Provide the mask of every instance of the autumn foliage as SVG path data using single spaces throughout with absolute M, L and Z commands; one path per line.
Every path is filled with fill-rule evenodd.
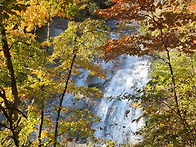
M 178 50 L 181 52 L 191 53 L 195 52 L 195 48 L 194 39 L 195 41 L 194 27 L 196 18 L 194 13 L 187 11 L 191 2 L 192 1 L 163 1 L 165 2 L 150 0 L 121 0 L 117 1 L 112 1 L 116 3 L 116 4 L 110 8 L 102 10 L 96 10 L 95 12 L 105 18 L 109 19 L 113 18 L 119 20 L 123 20 L 120 23 L 124 21 L 129 22 L 136 22 L 138 26 L 140 26 L 139 30 L 135 31 L 135 33 L 129 35 L 131 39 L 128 44 L 126 39 L 121 38 L 117 41 L 113 40 L 109 40 L 108 43 L 103 46 L 107 53 L 106 55 L 111 56 L 111 54 L 116 53 L 118 46 L 119 48 L 118 53 L 122 51 L 122 53 L 126 53 L 132 55 L 132 52 L 140 56 L 141 55 L 155 51 L 163 51 L 165 47 L 164 48 L 163 44 L 167 44 L 167 48 L 172 49 Z M 192 10 L 194 6 L 193 4 L 190 8 Z M 108 50 L 112 51 L 109 54 Z M 123 44 L 123 49 L 119 49 L 122 47 Z M 129 48 L 129 51 L 126 50 Z
M 134 121 L 139 121 L 143 116 L 146 122 L 143 128 L 136 133 L 142 135 L 143 140 L 135 146 L 196 146 L 196 122 L 195 113 L 196 103 L 195 99 L 196 95 L 196 79 L 195 75 L 196 58 L 195 54 L 196 48 L 196 19 L 195 10 L 196 6 L 195 1 L 191 0 L 113 0 L 113 4 L 110 8 L 94 11 L 99 15 L 107 19 L 115 19 L 119 27 L 120 37 L 117 39 L 108 39 L 108 29 L 101 20 L 93 20 L 89 18 L 81 22 L 70 21 L 66 30 L 57 37 L 50 38 L 50 23 L 54 17 L 73 19 L 77 13 L 87 7 L 89 0 L 0 0 L 0 108 L 1 112 L 0 133 L 0 146 L 55 146 L 65 145 L 69 141 L 75 141 L 81 139 L 84 141 L 91 140 L 95 142 L 101 141 L 94 137 L 95 128 L 94 130 L 91 125 L 92 121 L 100 122 L 99 118 L 86 109 L 76 109 L 75 105 L 64 107 L 62 102 L 68 97 L 74 97 L 75 103 L 82 98 L 103 98 L 102 91 L 95 87 L 78 86 L 74 80 L 74 76 L 78 76 L 83 70 L 88 70 L 90 76 L 96 76 L 100 78 L 106 78 L 106 73 L 96 61 L 104 57 L 106 61 L 113 59 L 121 54 L 142 56 L 149 55 L 153 60 L 151 68 L 151 79 L 144 89 L 138 90 L 139 94 L 131 97 L 133 101 L 132 107 L 141 108 L 143 111 L 143 115 Z M 47 24 L 47 38 L 42 42 L 38 41 L 37 30 Z M 127 32 L 123 34 L 122 28 L 126 28 Z
M 133 103 L 142 109 L 144 115 L 133 121 L 139 121 L 143 116 L 146 120 L 146 125 L 137 133 L 143 136 L 143 140 L 135 146 L 193 146 L 196 144 L 195 127 L 196 123 L 195 112 L 196 103 L 195 98 L 195 57 L 196 47 L 195 42 L 196 38 L 196 34 L 195 30 L 196 26 L 195 1 L 189 0 L 166 0 L 162 1 L 150 0 L 113 0 L 114 4 L 115 5 L 110 8 L 102 10 L 97 10 L 94 12 L 107 19 L 116 19 L 119 25 L 124 22 L 129 23 L 135 23 L 137 27 L 133 32 L 126 36 L 122 36 L 117 39 L 108 40 L 102 47 L 106 60 L 112 59 L 121 54 L 136 55 L 141 56 L 145 54 L 150 55 L 156 59 L 152 64 L 152 73 L 151 78 L 145 89 L 137 91 L 144 96 L 133 96 L 132 100 L 137 102 Z
M 59 144 L 65 144 L 69 141 L 81 138 L 85 141 L 90 137 L 92 140 L 96 141 L 93 134 L 95 131 L 91 125 L 91 121 L 100 121 L 100 119 L 86 109 L 78 110 L 74 107 L 65 107 L 61 104 L 68 93 L 79 100 L 82 97 L 91 97 L 102 98 L 102 91 L 94 87 L 77 86 L 74 82 L 73 76 L 80 74 L 80 70 L 88 69 L 91 76 L 95 75 L 105 78 L 105 73 L 99 65 L 94 65 L 94 58 L 100 56 L 101 51 L 98 47 L 107 39 L 107 35 L 103 30 L 102 22 L 89 19 L 83 22 L 78 22 L 70 21 L 67 30 L 55 38 L 50 38 L 50 23 L 54 17 L 68 18 L 72 20 L 78 11 L 84 9 L 86 5 L 87 0 L 81 1 L 75 0 L 71 1 L 63 0 L 30 0 L 26 1 L 20 0 L 2 0 L 0 3 L 0 101 L 1 119 L 0 126 L 2 127 L 0 131 L 0 146 L 51 146 L 59 146 Z M 43 42 L 38 42 L 37 29 L 47 25 L 47 39 Z M 55 47 L 50 48 L 51 44 Z M 49 47 L 52 51 L 48 51 Z

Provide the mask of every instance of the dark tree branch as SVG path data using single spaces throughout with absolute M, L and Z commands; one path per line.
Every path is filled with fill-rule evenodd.
M 5 103 L 6 107 L 6 109 L 11 110 L 15 110 L 22 115 L 23 115 L 23 117 L 27 118 L 27 117 L 23 112 L 18 109 L 14 107 L 13 103 L 11 103 L 11 102 L 7 100 L 5 93 L 5 89 L 4 91 L 3 87 L 0 86 L 0 97 L 2 97 Z
M 7 119 L 10 125 L 10 129 L 9 129 L 12 133 L 13 136 L 12 136 L 16 147 L 19 147 L 18 137 L 17 134 L 18 132 L 14 129 L 14 125 L 12 120 L 9 116 L 5 109 L 6 108 L 3 108 L 0 104 L 0 108 L 2 112 L 3 110 L 3 113 Z
M 6 31 L 2 23 L 3 22 L 0 22 L 0 26 L 1 30 L 0 28 L 1 41 L 3 45 L 2 46 L 4 55 L 6 60 L 7 68 L 10 78 L 10 82 L 12 89 L 12 94 L 14 97 L 14 107 L 17 108 L 18 108 L 19 100 L 17 86 L 15 77 L 14 70 L 11 57 L 8 44 L 6 36 Z M 14 112 L 13 111 L 14 117 L 15 122 L 18 118 L 18 114 L 17 111 L 15 111 Z
M 43 126 L 44 118 L 44 98 L 41 103 L 40 117 L 40 122 L 38 132 L 38 147 L 41 147 L 42 145 L 41 135 Z
M 10 129 L 9 127 L 1 123 L 0 122 L 0 126 L 1 126 L 5 128 Z
M 68 76 L 66 81 L 64 90 L 62 95 L 60 99 L 60 104 L 57 110 L 57 115 L 55 128 L 54 143 L 54 147 L 56 147 L 58 134 L 58 128 L 60 116 L 60 113 L 62 109 L 62 103 L 64 99 L 64 97 L 66 93 L 68 85 L 68 83 L 70 79 L 73 67 L 77 54 L 77 50 L 75 46 L 74 47 L 73 52 L 73 56 L 71 64 L 69 70 Z M 75 37 L 75 41 L 76 43 L 76 39 Z
M 177 112 L 176 112 L 178 116 L 179 117 L 181 122 L 183 125 L 188 131 L 186 134 L 190 137 L 188 138 L 192 138 L 192 136 L 190 136 L 189 131 L 190 133 L 191 129 L 187 121 L 182 117 L 181 110 L 180 110 L 178 98 L 176 90 L 176 82 L 174 76 L 173 68 L 171 62 L 170 51 L 168 49 L 167 45 L 164 40 L 164 36 L 163 32 L 162 25 L 156 21 L 153 14 L 152 13 L 153 17 L 152 15 L 152 19 L 159 27 L 159 28 L 161 35 L 161 41 L 164 48 L 167 54 L 167 58 L 168 62 L 165 62 L 168 64 L 171 77 L 172 81 L 172 85 L 173 93 L 174 98 Z

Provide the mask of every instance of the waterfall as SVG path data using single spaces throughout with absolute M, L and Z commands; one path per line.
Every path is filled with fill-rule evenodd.
M 134 134 L 137 130 L 143 126 L 144 120 L 142 119 L 138 122 L 131 122 L 135 119 L 141 116 L 143 112 L 139 108 L 135 109 L 134 107 L 130 107 L 131 101 L 124 99 L 119 100 L 119 96 L 123 96 L 125 94 L 133 94 L 139 89 L 143 88 L 147 84 L 150 66 L 150 61 L 147 56 L 140 57 L 136 56 L 120 55 L 115 62 L 103 63 L 103 67 L 108 70 L 108 77 L 110 80 L 104 84 L 104 98 L 100 102 L 96 104 L 92 110 L 95 113 L 102 119 L 102 123 L 94 123 L 93 126 L 97 131 L 95 132 L 95 136 L 104 139 L 108 140 L 112 140 L 120 144 L 136 144 L 141 137 L 139 136 L 135 136 Z M 109 25 L 112 29 L 116 29 L 116 21 L 108 21 Z M 116 39 L 120 38 L 120 34 L 118 34 L 111 32 L 111 38 Z M 135 30 L 129 30 L 126 32 L 121 32 L 124 34 L 130 34 Z M 135 26 L 135 24 L 133 23 L 130 25 Z M 112 97 L 112 99 L 110 100 L 107 99 Z
M 110 81 L 105 88 L 104 97 L 94 108 L 94 112 L 102 119 L 102 122 L 98 124 L 98 123 L 93 124 L 94 128 L 98 130 L 94 133 L 96 137 L 100 137 L 103 139 L 107 139 L 112 140 L 120 144 L 133 144 L 137 143 L 137 139 L 140 139 L 140 136 L 134 136 L 133 134 L 137 129 L 141 128 L 143 124 L 143 120 L 141 120 L 137 123 L 131 121 L 142 115 L 142 111 L 139 108 L 137 109 L 130 107 L 131 101 L 125 100 L 118 100 L 118 95 L 129 94 L 133 94 L 137 88 L 141 88 L 145 86 L 148 80 L 148 74 L 150 61 L 145 57 L 129 56 L 121 55 L 119 61 L 119 68 L 113 76 L 112 76 Z M 108 101 L 108 97 L 112 97 L 112 99 Z

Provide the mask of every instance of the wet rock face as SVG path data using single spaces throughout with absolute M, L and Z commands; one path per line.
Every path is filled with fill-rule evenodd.
M 68 19 L 58 18 L 60 17 L 55 17 L 50 23 L 50 37 L 54 37 L 59 35 L 61 33 L 67 29 L 69 21 Z M 38 37 L 37 39 L 41 42 L 46 40 L 47 38 L 47 26 L 45 26 L 43 27 L 38 29 L 36 33 Z
M 86 78 L 86 83 L 88 86 L 89 87 L 101 87 L 104 83 L 105 80 L 103 79 L 101 79 L 96 76 L 94 76 L 88 75 L 87 80 Z
M 67 29 L 69 20 L 67 19 L 66 19 L 55 17 L 52 22 L 51 25 L 51 27 L 57 29 L 66 30 Z

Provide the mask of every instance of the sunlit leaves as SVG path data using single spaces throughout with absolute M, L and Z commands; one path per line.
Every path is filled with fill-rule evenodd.
M 177 94 L 179 98 L 179 105 L 181 112 L 182 118 L 185 120 L 181 120 L 176 111 L 175 101 L 173 100 L 172 82 L 169 71 L 169 69 L 165 63 L 161 60 L 154 62 L 152 67 L 153 71 L 151 76 L 154 78 L 150 81 L 147 85 L 144 91 L 142 91 L 144 95 L 142 97 L 143 101 L 142 102 L 144 115 L 146 118 L 146 125 L 143 129 L 141 133 L 143 134 L 144 138 L 142 145 L 152 144 L 156 146 L 161 144 L 166 145 L 171 145 L 185 146 L 188 144 L 195 144 L 195 131 L 194 127 L 196 123 L 195 112 L 196 103 L 195 98 L 195 94 L 196 88 L 194 83 L 196 79 L 195 74 L 195 70 L 194 68 L 196 63 L 195 60 L 195 54 L 189 56 L 185 56 L 184 54 L 179 57 L 178 58 L 175 52 L 172 56 L 172 64 L 174 67 L 174 71 L 176 83 L 176 88 Z M 190 129 L 183 128 L 183 121 L 186 121 Z
M 189 11 L 193 12 L 194 14 L 196 10 L 196 4 L 194 3 L 192 3 L 189 7 Z
M 109 41 L 112 43 L 110 47 L 110 56 L 111 58 L 115 56 L 115 52 L 121 53 L 140 55 L 151 52 L 156 51 L 163 51 L 163 43 L 167 44 L 167 47 L 171 49 L 177 49 L 181 47 L 180 51 L 188 53 L 192 53 L 195 51 L 195 47 L 194 42 L 195 38 L 190 36 L 195 33 L 195 22 L 196 18 L 195 14 L 187 10 L 190 5 L 191 1 L 163 1 L 165 2 L 150 0 L 142 0 L 132 1 L 123 0 L 119 1 L 114 1 L 115 5 L 110 8 L 102 10 L 96 10 L 95 12 L 100 15 L 108 19 L 113 18 L 120 20 L 127 21 L 136 21 L 139 28 L 138 32 L 135 32 L 139 35 L 132 37 L 128 43 L 125 39 L 123 42 L 121 37 L 118 41 L 113 40 Z M 149 51 L 143 52 L 140 51 L 140 47 L 141 43 L 145 47 L 143 48 Z M 119 44 L 121 41 L 125 46 L 121 47 Z M 109 47 L 107 47 L 105 52 L 108 52 Z M 195 7 L 193 3 L 190 8 Z M 127 51 L 128 47 L 131 52 Z M 108 46 L 108 43 L 103 47 Z M 160 29 L 162 30 L 162 36 Z M 132 50 L 136 50 L 133 53 Z
M 21 15 L 24 20 L 21 24 L 21 28 L 26 30 L 28 32 L 32 31 L 34 28 L 34 27 L 38 26 L 40 27 L 47 23 L 48 15 L 49 10 L 47 9 L 46 4 L 44 1 L 42 1 L 39 3 L 36 2 L 32 0 L 30 1 L 28 1 L 27 4 L 30 5 L 27 9 L 26 11 L 22 11 L 20 15 Z
M 74 83 L 73 76 L 80 74 L 81 70 L 89 70 L 89 75 L 96 76 L 100 78 L 105 78 L 105 74 L 98 62 L 101 56 L 102 51 L 99 47 L 108 38 L 106 30 L 100 21 L 87 19 L 86 21 L 80 23 L 70 22 L 67 30 L 53 40 L 54 50 L 51 56 L 47 54 L 44 48 L 50 46 L 50 41 L 46 41 L 41 43 L 36 40 L 36 30 L 51 21 L 53 17 L 57 16 L 70 18 L 71 19 L 76 15 L 78 11 L 84 9 L 88 0 L 75 0 L 71 1 L 63 0 L 43 0 L 39 1 L 35 0 L 30 0 L 26 1 L 22 0 L 2 0 L 0 3 L 0 23 L 5 27 L 6 35 L 0 37 L 7 38 L 8 46 L 7 48 L 11 55 L 11 59 L 14 69 L 14 76 L 16 77 L 17 91 L 19 95 L 20 103 L 18 109 L 25 112 L 28 118 L 23 118 L 19 112 L 19 119 L 13 124 L 6 121 L 4 123 L 6 127 L 1 131 L 0 140 L 1 145 L 8 146 L 13 146 L 15 138 L 19 140 L 19 146 L 40 146 L 40 140 L 45 146 L 54 143 L 50 141 L 54 139 L 53 130 L 53 122 L 51 118 L 54 114 L 53 109 L 56 109 L 56 105 L 49 103 L 50 100 L 57 95 L 63 92 L 68 71 L 74 54 L 77 55 L 72 73 L 71 80 L 67 83 L 69 84 L 66 92 L 78 99 L 83 98 L 91 99 L 92 98 L 102 98 L 102 91 L 97 88 L 93 87 L 78 86 Z M 61 134 L 64 138 L 64 142 L 71 141 L 65 137 L 74 136 L 77 132 L 82 139 L 86 140 L 90 136 L 93 140 L 93 134 L 95 130 L 91 128 L 91 122 L 95 116 L 95 121 L 100 120 L 88 110 L 78 110 L 67 108 L 66 114 L 69 110 L 69 115 L 64 116 L 65 120 L 61 119 L 62 127 L 65 126 L 70 129 L 58 130 L 65 134 Z M 11 103 L 13 102 L 12 88 L 10 86 L 10 76 L 8 73 L 6 61 L 4 56 L 1 41 L 0 48 L 0 84 L 5 92 L 7 100 Z M 6 104 L 1 97 L 0 101 L 2 108 L 8 111 Z M 11 125 L 18 134 L 14 137 L 9 126 Z M 43 122 L 41 132 L 40 132 L 39 128 Z M 38 139 L 38 132 L 42 135 Z
M 88 19 L 81 23 L 71 22 L 70 22 L 68 26 L 68 29 L 59 36 L 55 38 L 54 43 L 55 43 L 53 55 L 52 56 L 53 60 L 58 59 L 59 59 L 62 64 L 58 67 L 56 68 L 61 68 L 65 69 L 70 67 L 69 66 L 71 60 L 73 56 L 73 50 L 76 50 L 77 57 L 75 63 L 77 64 L 78 68 L 88 69 L 93 76 L 93 72 L 99 76 L 97 77 L 103 77 L 105 76 L 98 71 L 102 69 L 97 65 L 93 65 L 93 62 L 100 57 L 101 53 L 101 49 L 98 47 L 107 39 L 107 35 L 105 31 L 102 29 L 103 25 L 99 22 L 100 21 Z M 77 72 L 77 67 L 76 70 Z
M 17 15 L 17 13 L 15 12 L 24 10 L 28 7 L 25 5 L 20 3 L 19 0 L 2 0 L 0 3 L 0 15 L 1 19 L 0 20 L 2 21 L 8 19 L 9 19 L 10 15 Z
M 65 142 L 75 140 L 79 140 L 77 139 L 82 138 L 84 142 L 87 141 L 88 137 L 90 137 L 92 141 L 95 141 L 95 139 L 93 135 L 95 131 L 91 126 L 91 122 L 92 120 L 97 121 L 101 120 L 93 114 L 88 110 L 87 109 L 81 110 L 77 110 L 69 108 L 67 109 L 65 108 L 63 109 L 67 111 L 62 112 L 64 113 L 64 119 L 67 121 L 62 121 L 60 125 L 59 131 L 61 135 L 61 138 L 63 138 Z
M 120 54 L 136 55 L 140 56 L 144 54 L 151 54 L 162 61 L 157 62 L 152 65 L 153 72 L 151 81 L 147 85 L 144 91 L 139 92 L 143 94 L 142 98 L 143 110 L 143 117 L 146 117 L 146 126 L 140 134 L 144 136 L 144 140 L 138 146 L 185 146 L 191 146 L 195 145 L 195 119 L 194 115 L 195 99 L 193 95 L 195 95 L 195 72 L 194 68 L 195 64 L 195 42 L 196 38 L 195 25 L 196 18 L 195 13 L 195 1 L 189 0 L 166 0 L 162 1 L 148 0 L 112 0 L 116 3 L 110 8 L 102 10 L 96 10 L 96 13 L 104 17 L 109 19 L 113 18 L 122 21 L 136 22 L 139 29 L 135 30 L 134 34 L 130 34 L 130 37 L 124 36 L 116 40 L 113 39 L 106 42 L 103 46 L 106 61 L 113 58 Z M 142 106 L 133 102 L 132 106 Z M 142 116 L 135 120 L 136 121 L 140 120 Z M 173 54 L 174 51 L 176 55 Z

